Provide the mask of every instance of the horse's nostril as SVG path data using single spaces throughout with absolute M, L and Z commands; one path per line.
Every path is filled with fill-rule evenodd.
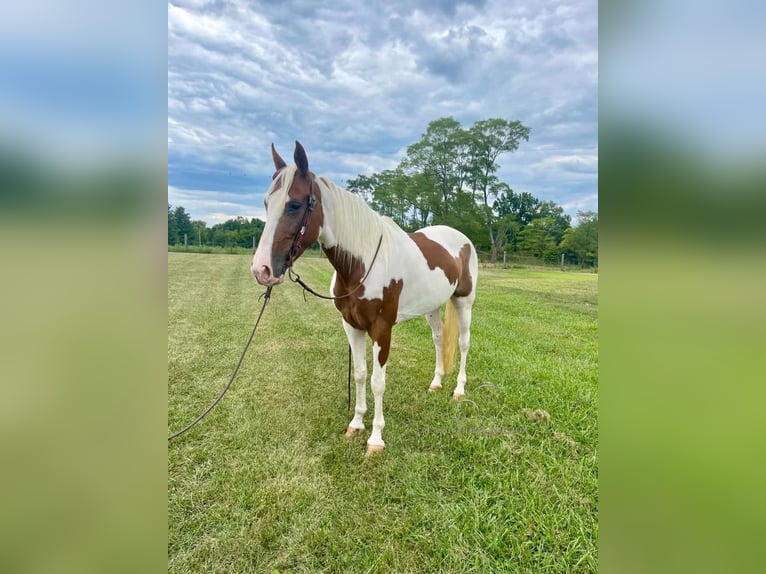
M 261 265 L 254 274 L 257 281 L 262 284 L 266 284 L 268 282 L 272 279 L 272 272 L 271 268 L 267 265 Z

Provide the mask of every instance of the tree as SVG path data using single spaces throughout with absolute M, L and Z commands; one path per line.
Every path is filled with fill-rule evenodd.
M 173 208 L 169 203 L 168 205 L 168 223 L 167 227 L 168 235 L 168 245 L 174 245 L 178 243 L 178 229 Z
M 491 248 L 487 241 L 487 237 L 482 210 L 469 193 L 460 193 L 452 200 L 452 208 L 449 212 L 434 219 L 434 223 L 446 225 L 460 230 L 473 242 L 477 249 L 481 250 Z
M 420 141 L 407 147 L 407 156 L 402 167 L 411 172 L 423 173 L 433 177 L 441 196 L 443 212 L 449 211 L 449 202 L 455 191 L 460 189 L 464 174 L 459 170 L 463 162 L 459 159 L 461 152 L 465 151 L 465 137 L 460 123 L 451 116 L 442 118 L 430 122 Z
M 174 211 L 174 218 L 177 229 L 177 243 L 183 242 L 184 234 L 192 238 L 193 230 L 192 223 L 189 215 L 183 206 L 177 206 Z
M 439 211 L 439 194 L 434 179 L 430 174 L 423 173 L 407 174 L 400 166 L 393 170 L 388 170 L 368 176 L 361 176 L 347 181 L 348 190 L 361 196 L 379 213 L 391 217 L 401 228 L 412 230 L 428 225 L 432 220 L 435 212 Z
M 537 218 L 518 233 L 518 246 L 519 250 L 535 257 L 544 259 L 550 261 L 555 261 L 557 254 L 556 243 L 552 231 L 554 221 L 549 218 Z
M 566 230 L 571 228 L 571 216 L 565 214 L 563 208 L 552 201 L 544 201 L 539 203 L 537 210 L 537 217 L 551 219 L 550 230 L 557 245 L 561 241 Z
M 472 188 L 474 196 L 478 193 L 483 203 L 487 229 L 491 246 L 491 261 L 496 261 L 497 252 L 492 209 L 489 202 L 489 197 L 496 197 L 501 191 L 510 190 L 509 185 L 498 182 L 495 174 L 498 168 L 497 159 L 501 154 L 514 152 L 518 147 L 521 140 L 529 141 L 530 128 L 525 127 L 520 121 L 509 121 L 498 117 L 485 120 L 477 121 L 470 129 L 468 133 L 471 160 L 470 165 Z
M 495 241 L 497 254 L 504 251 L 508 248 L 512 251 L 517 250 L 517 243 L 518 235 L 521 231 L 521 227 L 519 223 L 509 216 L 496 219 L 496 232 Z
M 590 211 L 584 212 L 578 211 L 578 225 L 574 228 L 570 228 L 565 232 L 561 241 L 559 247 L 563 252 L 574 256 L 580 265 L 591 264 L 597 267 L 598 263 L 598 213 Z
M 523 227 L 527 225 L 534 219 L 539 216 L 540 200 L 536 198 L 527 192 L 516 194 L 509 188 L 506 192 L 502 193 L 494 203 L 493 208 L 499 217 L 511 216 L 516 221 Z
M 348 180 L 346 186 L 349 191 L 361 196 L 367 203 L 371 203 L 375 189 L 379 186 L 378 175 L 374 174 L 371 176 L 359 175 L 358 177 Z
M 189 239 L 196 241 L 198 245 L 202 245 L 207 239 L 207 229 L 206 222 L 200 220 L 196 220 L 191 222 L 192 226 L 192 237 Z

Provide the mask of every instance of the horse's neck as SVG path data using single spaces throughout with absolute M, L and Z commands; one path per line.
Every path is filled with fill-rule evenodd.
M 360 281 L 364 273 L 365 266 L 371 263 L 373 257 L 377 258 L 374 254 L 375 247 L 363 246 L 352 240 L 357 233 L 374 233 L 365 227 L 365 221 L 360 222 L 349 216 L 349 210 L 345 208 L 343 216 L 338 203 L 354 198 L 352 193 L 344 189 L 336 186 L 330 192 L 323 197 L 324 223 L 322 234 L 319 238 L 319 242 L 333 267 L 346 285 L 351 285 Z M 381 217 L 365 204 L 362 211 L 365 216 L 370 215 Z M 374 240 L 377 245 L 381 235 L 376 233 Z M 345 215 L 346 219 L 341 220 Z

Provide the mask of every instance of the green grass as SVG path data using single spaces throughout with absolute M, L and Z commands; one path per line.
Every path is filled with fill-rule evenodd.
M 433 373 L 433 347 L 427 321 L 418 319 L 395 326 L 384 401 L 386 450 L 381 456 L 365 458 L 365 437 L 348 440 L 341 435 L 350 419 L 346 409 L 346 343 L 339 317 L 331 302 L 304 298 L 296 284 L 277 285 L 256 338 L 230 393 L 198 427 L 169 444 L 168 567 L 172 573 L 329 572 L 595 572 L 597 564 L 597 278 L 596 274 L 485 268 L 480 271 L 478 296 L 474 309 L 466 402 L 450 401 L 456 373 L 447 376 L 441 393 L 426 392 Z M 169 253 L 168 297 L 169 431 L 178 429 L 198 414 L 220 391 L 235 364 L 259 307 L 258 296 L 263 290 L 249 277 L 249 255 Z M 301 259 L 295 268 L 314 289 L 326 290 L 332 270 L 325 259 Z M 532 422 L 526 409 L 543 409 L 551 415 L 548 422 Z M 371 428 L 372 394 L 368 389 L 367 434 Z

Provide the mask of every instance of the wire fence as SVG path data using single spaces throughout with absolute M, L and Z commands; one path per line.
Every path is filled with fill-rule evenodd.
M 597 261 L 580 262 L 573 257 L 564 256 L 556 261 L 547 260 L 539 257 L 511 252 L 506 252 L 498 254 L 494 262 L 489 251 L 478 251 L 477 254 L 481 266 L 486 267 L 509 268 L 530 268 L 551 269 L 574 270 L 590 270 L 594 272 L 598 272 L 598 265 Z
M 486 267 L 509 268 L 528 268 L 574 270 L 589 270 L 595 273 L 599 271 L 597 261 L 580 262 L 571 257 L 565 257 L 556 262 L 533 256 L 515 253 L 500 253 L 493 263 L 491 253 L 487 251 L 478 251 L 477 255 L 481 266 Z M 250 247 L 233 246 L 193 245 L 168 245 L 168 252 L 177 252 L 213 254 L 252 254 L 254 250 Z M 317 243 L 303 253 L 303 257 L 325 257 Z

